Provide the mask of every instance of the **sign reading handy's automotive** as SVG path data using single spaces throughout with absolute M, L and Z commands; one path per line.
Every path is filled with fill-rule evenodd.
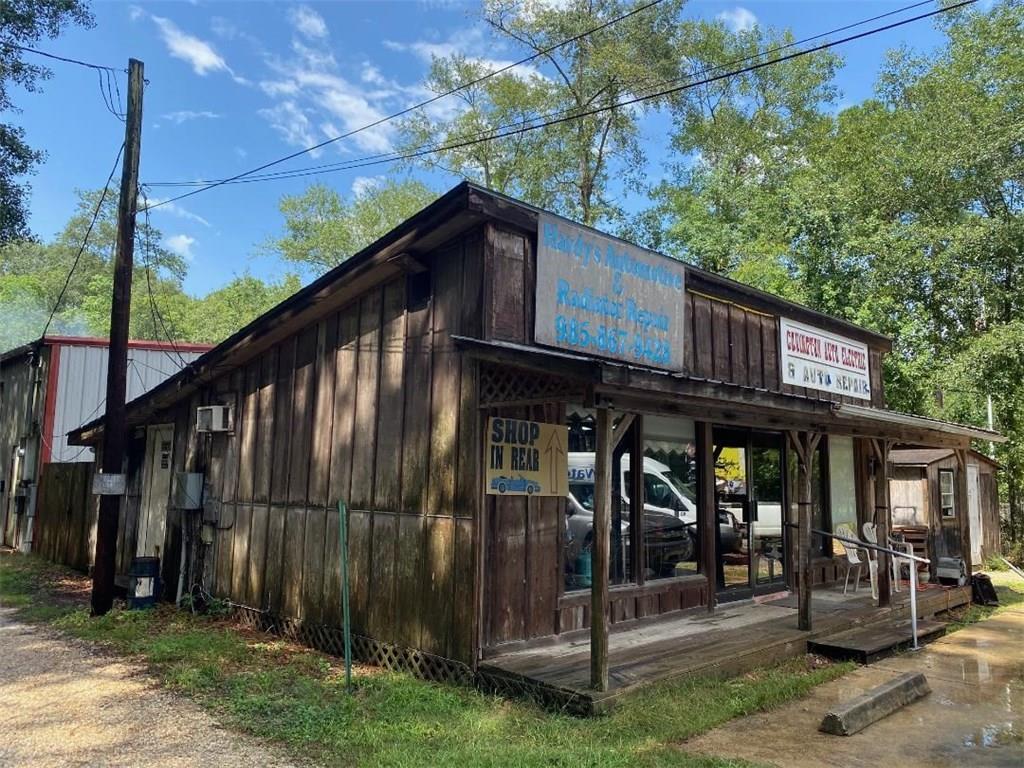
M 683 369 L 684 319 L 685 296 L 684 283 L 685 267 L 681 262 L 637 247 L 543 212 L 539 218 L 536 284 L 535 342 L 575 352 L 679 372 Z
M 782 383 L 820 390 L 870 401 L 871 395 L 868 348 L 864 344 L 780 317 L 782 376 Z
M 488 421 L 486 487 L 486 493 L 500 495 L 564 496 L 567 492 L 568 463 L 567 458 L 568 426 L 517 419 L 493 417 Z

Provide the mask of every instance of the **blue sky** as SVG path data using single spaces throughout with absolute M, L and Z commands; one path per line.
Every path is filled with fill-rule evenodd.
M 58 39 L 38 44 L 45 51 L 124 69 L 129 55 L 145 61 L 146 87 L 140 177 L 144 183 L 230 176 L 375 119 L 423 99 L 422 80 L 432 56 L 457 52 L 502 63 L 523 57 L 522 50 L 497 46 L 475 16 L 477 5 L 442 1 L 291 3 L 198 2 L 94 2 L 96 26 L 88 30 L 72 29 Z M 320 177 L 223 187 L 153 211 L 153 223 L 163 231 L 166 244 L 189 259 L 188 292 L 202 295 L 248 269 L 261 276 L 280 276 L 286 269 L 261 247 L 281 230 L 280 195 L 299 192 L 317 178 L 349 194 L 387 170 L 377 167 L 327 174 Z M 94 72 L 57 62 L 42 93 L 14 95 L 24 112 L 13 120 L 26 128 L 31 145 L 47 150 L 48 158 L 32 181 L 31 226 L 44 239 L 57 233 L 75 209 L 75 188 L 99 188 L 123 139 L 123 126 L 104 109 Z M 687 15 L 722 19 L 730 25 L 758 24 L 792 28 L 798 39 L 909 4 L 905 2 L 717 2 L 695 0 L 687 6 Z M 931 21 L 923 21 L 841 47 L 846 64 L 838 77 L 842 107 L 869 97 L 886 50 L 904 43 L 928 49 L 942 40 Z M 388 150 L 394 137 L 384 126 L 292 162 L 293 166 L 330 162 Z M 644 142 L 653 178 L 661 173 L 665 127 L 654 119 L 646 124 Z M 428 181 L 441 192 L 458 180 L 433 176 Z

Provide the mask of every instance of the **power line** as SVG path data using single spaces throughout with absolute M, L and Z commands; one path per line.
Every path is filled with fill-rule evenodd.
M 958 3 L 842 38 L 788 54 L 784 56 L 681 85 L 580 112 L 564 111 L 532 119 L 551 118 L 535 124 L 527 120 L 505 126 L 488 136 L 470 138 L 442 145 L 425 146 L 403 153 L 391 153 L 352 160 L 331 169 L 301 170 L 280 173 L 266 178 L 244 179 L 238 176 L 223 180 L 156 203 L 153 208 L 183 199 L 223 184 L 234 183 L 254 183 L 258 181 L 297 178 L 334 171 L 349 170 L 413 159 L 438 152 L 448 151 L 513 136 L 579 119 L 673 94 L 779 64 L 957 9 L 975 4 L 979 0 L 963 0 Z
M 362 126 L 231 177 L 209 183 L 204 189 L 195 190 L 182 197 L 198 193 L 253 174 L 324 147 L 408 114 L 489 79 L 548 54 L 564 46 L 596 33 L 659 4 L 665 0 L 653 0 L 647 3 L 576 35 L 488 73 L 454 88 Z M 155 207 L 172 201 L 163 201 Z
M 788 43 L 770 48 L 721 64 L 693 71 L 684 77 L 658 81 L 644 87 L 655 88 L 678 83 L 771 55 L 798 46 L 933 3 L 933 0 L 920 0 L 913 4 Z M 284 179 L 316 174 L 307 172 L 324 172 L 350 169 L 368 161 L 386 158 L 399 161 L 403 156 L 399 150 L 329 163 L 241 178 L 185 181 L 175 182 L 150 182 L 147 186 L 172 187 L 197 187 L 209 185 L 251 183 L 257 181 Z M 501 130 L 527 125 L 538 119 L 549 119 L 576 113 L 576 108 L 569 108 L 520 120 L 491 130 Z M 408 151 L 416 151 L 439 145 L 424 144 Z M 485 138 L 492 131 L 484 130 L 472 135 Z M 635 90 L 642 83 L 635 83 L 624 90 Z
M 61 56 L 24 46 L 8 42 L 0 42 L 4 46 L 25 52 L 30 53 L 66 63 L 69 63 L 96 70 L 105 70 L 111 72 L 117 72 L 115 68 L 96 64 L 76 59 Z
M 125 118 L 124 112 L 120 109 L 121 97 L 119 86 L 117 79 L 118 71 L 114 68 L 57 55 L 8 42 L 0 42 L 0 44 L 8 48 L 41 56 L 54 60 L 84 67 L 97 72 L 100 94 L 106 109 L 115 117 L 123 122 Z
M 82 242 L 66 278 L 63 286 L 44 326 L 41 336 L 44 337 L 55 315 L 59 308 L 83 253 L 88 244 L 88 240 L 98 218 L 108 193 L 112 179 L 119 166 L 125 146 L 123 142 L 117 154 L 113 166 L 104 185 L 98 202 L 94 210 Z
M 181 368 L 186 368 L 189 364 L 184 358 L 168 330 L 163 318 L 156 304 L 152 285 L 151 268 L 151 229 L 149 217 L 149 207 L 148 198 L 144 187 L 140 186 L 138 193 L 142 195 L 144 204 L 143 212 L 145 216 L 145 232 L 143 238 L 143 245 L 144 263 L 149 304 L 155 330 L 158 322 L 168 342 L 178 358 Z

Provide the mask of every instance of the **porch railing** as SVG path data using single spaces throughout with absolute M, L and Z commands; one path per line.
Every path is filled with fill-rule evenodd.
M 887 553 L 891 556 L 916 563 L 931 564 L 929 559 L 858 539 L 852 539 L 829 532 L 812 528 L 811 533 L 824 536 L 855 548 Z M 919 650 L 917 624 L 917 567 L 912 563 L 908 569 L 910 574 L 910 597 L 913 649 Z

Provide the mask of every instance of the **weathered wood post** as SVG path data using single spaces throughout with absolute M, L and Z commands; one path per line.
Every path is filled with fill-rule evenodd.
M 812 583 L 810 562 L 811 558 L 812 490 L 812 461 L 821 435 L 817 433 L 789 431 L 789 436 L 798 458 L 797 488 L 798 508 L 798 629 L 809 632 L 812 627 Z
M 598 691 L 606 691 L 608 686 L 608 601 L 610 545 L 612 469 L 611 463 L 612 441 L 612 420 L 608 408 L 598 407 L 596 417 L 595 486 L 593 528 L 591 616 L 591 686 Z
M 889 484 L 889 460 L 890 442 L 886 439 L 871 439 L 873 457 L 875 461 L 874 482 L 874 501 L 875 505 L 874 518 L 878 545 L 889 548 L 889 535 L 891 528 L 890 493 Z M 877 552 L 878 606 L 882 607 L 891 605 L 891 578 L 890 555 L 885 552 Z
M 709 612 L 714 612 L 717 587 L 717 559 L 718 527 L 715 480 L 715 467 L 712 424 L 705 422 L 695 422 L 698 462 L 700 475 L 699 482 L 698 523 L 700 527 L 700 560 L 703 571 L 708 581 L 707 608 Z

